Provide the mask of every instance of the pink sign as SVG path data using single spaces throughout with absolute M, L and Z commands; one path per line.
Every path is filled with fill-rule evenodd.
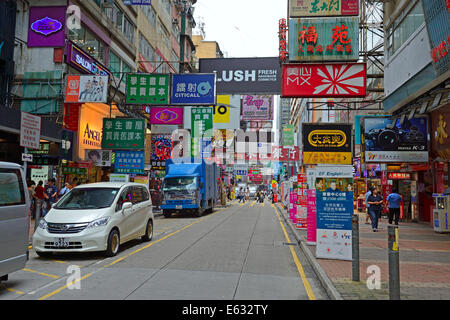
M 146 107 L 146 111 L 150 113 L 150 123 L 155 124 L 178 125 L 183 124 L 183 108 L 179 107 Z
M 242 120 L 273 120 L 273 114 L 274 96 L 268 95 L 243 95 L 242 98 Z
M 316 242 L 316 190 L 314 189 L 308 189 L 307 192 L 307 243 L 310 244 L 315 244 Z
M 297 212 L 297 203 L 296 205 L 297 199 L 297 195 L 296 191 L 291 191 L 290 194 L 290 217 L 293 223 L 296 224 L 297 220 L 297 216 L 296 218 Z

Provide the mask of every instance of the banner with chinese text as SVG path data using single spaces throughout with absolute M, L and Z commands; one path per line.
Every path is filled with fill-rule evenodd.
M 166 74 L 127 74 L 127 85 L 126 104 L 140 104 L 163 105 L 169 105 L 170 85 L 170 75 Z
M 145 174 L 145 155 L 144 151 L 119 151 L 115 153 L 115 164 L 114 171 L 115 173 L 134 174 Z
M 324 16 L 344 16 L 359 15 L 359 0 L 293 0 L 289 0 L 289 17 L 300 17 L 313 16 L 317 17 Z
M 144 120 L 140 119 L 104 118 L 103 121 L 102 149 L 126 149 L 133 150 L 144 149 L 145 133 L 146 126 Z

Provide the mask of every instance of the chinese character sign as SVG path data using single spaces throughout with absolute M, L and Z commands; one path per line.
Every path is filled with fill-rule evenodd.
M 169 104 L 169 99 L 170 75 L 164 74 L 127 74 L 127 88 L 126 103 L 133 104 L 141 104 L 164 105 Z
M 274 96 L 270 95 L 243 95 L 242 98 L 242 120 L 273 120 L 273 114 Z
M 289 0 L 289 13 L 290 17 L 300 17 L 313 16 L 317 17 L 324 16 L 355 16 L 359 15 L 359 0 Z
M 129 119 L 105 118 L 103 122 L 102 149 L 128 149 L 133 150 L 144 149 L 145 133 L 146 125 L 144 120 L 138 119 Z
M 163 134 L 153 134 L 151 139 L 152 143 L 151 162 L 151 166 L 152 170 L 165 170 L 165 161 L 170 158 L 172 150 L 172 144 L 171 135 Z
M 40 147 L 41 117 L 37 116 L 23 112 L 21 112 L 21 116 L 20 139 L 20 146 L 27 148 L 34 149 L 39 149 Z
M 215 74 L 176 74 L 172 76 L 172 84 L 171 103 L 175 105 L 209 105 L 216 104 Z
M 115 173 L 136 174 L 140 174 L 145 172 L 145 151 L 119 151 L 115 153 L 115 165 L 114 169 Z
M 336 17 L 334 18 L 312 18 L 290 19 L 289 26 L 289 60 L 294 61 L 329 61 L 358 60 L 359 54 L 359 30 L 358 17 Z
M 200 142 L 199 138 L 204 138 L 212 136 L 213 118 L 213 108 L 209 107 L 202 108 L 191 108 L 191 121 L 192 139 L 191 148 L 192 156 L 197 157 L 199 154 L 200 146 Z
M 287 35 L 286 37 L 287 31 L 287 27 L 286 18 L 285 20 L 284 18 L 279 20 L 279 57 L 281 62 L 285 62 L 288 58 L 287 43 Z

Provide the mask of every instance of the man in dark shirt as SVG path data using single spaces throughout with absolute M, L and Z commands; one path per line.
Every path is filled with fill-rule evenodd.
M 50 179 L 48 182 L 48 186 L 46 186 L 45 190 L 46 206 L 44 206 L 43 215 L 41 216 L 45 216 L 50 209 L 53 203 L 56 203 L 57 199 L 58 191 L 58 189 L 54 183 L 55 183 L 55 179 Z
M 368 197 L 367 202 L 370 206 L 368 209 L 369 210 L 369 214 L 371 217 L 373 233 L 378 231 L 378 221 L 381 214 L 383 199 L 381 195 L 379 193 L 376 187 L 374 187 L 370 196 Z

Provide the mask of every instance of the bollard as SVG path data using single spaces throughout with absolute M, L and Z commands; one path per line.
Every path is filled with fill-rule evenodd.
M 359 217 L 357 214 L 353 214 L 355 215 L 352 215 L 352 280 L 358 282 L 360 281 L 360 271 L 359 250 Z
M 36 204 L 35 221 L 35 226 L 34 230 L 36 231 L 37 227 L 38 228 L 40 220 L 42 207 L 42 200 L 40 199 L 36 199 Z
M 388 255 L 389 261 L 389 296 L 390 300 L 400 300 L 400 282 L 399 259 L 399 245 L 398 226 L 393 226 L 389 225 L 388 228 L 388 239 L 389 257 Z

